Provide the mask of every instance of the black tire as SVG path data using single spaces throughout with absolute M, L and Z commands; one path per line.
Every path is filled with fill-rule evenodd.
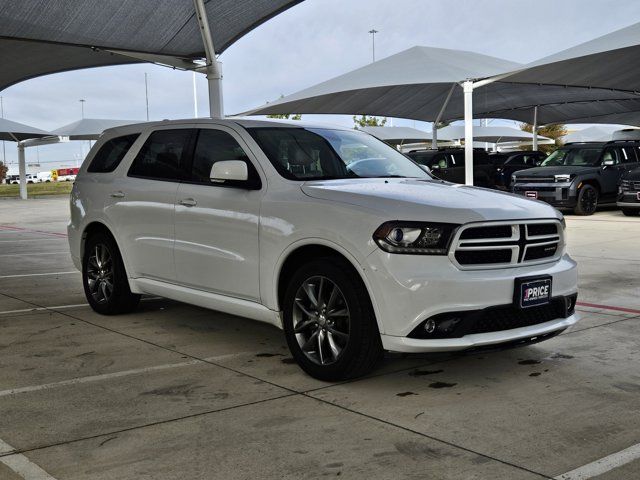
M 123 261 L 116 243 L 111 236 L 101 231 L 90 236 L 86 241 L 82 263 L 82 278 L 86 298 L 93 310 L 104 315 L 116 315 L 131 312 L 137 307 L 141 295 L 133 294 L 130 289 Z M 109 259 L 105 261 L 103 268 L 98 266 L 92 259 L 96 254 L 97 249 L 102 253 L 105 248 Z M 109 289 L 105 287 L 111 293 L 107 296 L 100 287 L 103 278 L 113 286 Z M 101 280 L 91 282 L 89 278 L 95 276 L 97 271 L 106 272 L 110 270 L 110 274 L 99 275 Z
M 297 270 L 288 283 L 284 299 L 283 311 L 284 315 L 284 329 L 287 342 L 292 355 L 303 370 L 311 376 L 324 381 L 338 381 L 362 376 L 372 370 L 383 355 L 383 350 L 378 327 L 368 293 L 360 277 L 346 261 L 329 257 L 317 259 L 304 265 Z M 341 352 L 332 363 L 323 365 L 311 359 L 302 349 L 294 332 L 294 310 L 296 303 L 296 297 L 306 280 L 323 277 L 338 287 L 348 312 L 348 338 L 342 348 Z
M 626 216 L 638 216 L 640 213 L 640 208 L 636 209 L 628 208 L 622 208 L 622 213 Z
M 586 184 L 579 190 L 578 194 L 576 207 L 574 208 L 574 212 L 576 215 L 587 216 L 591 215 L 596 212 L 599 197 L 599 193 L 597 189 L 591 185 Z

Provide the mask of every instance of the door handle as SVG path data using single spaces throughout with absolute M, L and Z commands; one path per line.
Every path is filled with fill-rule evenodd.
M 113 198 L 123 198 L 125 197 L 125 193 L 121 191 L 115 191 L 117 192 L 113 192 L 109 195 Z
M 187 198 L 182 200 L 179 202 L 180 205 L 188 207 L 192 207 L 197 205 L 197 201 L 195 199 L 191 198 Z

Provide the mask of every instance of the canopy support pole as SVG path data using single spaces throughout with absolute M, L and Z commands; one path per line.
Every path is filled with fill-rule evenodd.
M 206 76 L 208 83 L 210 118 L 220 118 L 224 117 L 222 83 L 222 71 L 221 64 L 217 59 L 205 7 L 204 0 L 193 0 L 197 19 L 201 33 L 206 56 Z
M 538 148 L 538 131 L 537 133 L 538 128 L 537 121 L 538 108 L 536 105 L 534 108 L 533 122 L 532 129 L 533 139 L 532 150 L 537 152 Z
M 474 86 L 473 81 L 469 80 L 462 83 L 464 95 L 464 111 L 465 133 L 465 184 L 468 185 L 473 186 L 474 182 L 473 163 L 473 94 Z
M 456 86 L 455 82 L 451 87 L 443 104 L 433 124 L 432 131 L 432 143 L 431 148 L 435 150 L 437 149 L 437 125 L 441 122 L 442 118 L 450 100 L 454 90 Z
M 26 169 L 25 147 L 20 141 L 17 145 L 18 151 L 19 173 L 19 185 L 20 197 L 23 201 L 27 199 Z

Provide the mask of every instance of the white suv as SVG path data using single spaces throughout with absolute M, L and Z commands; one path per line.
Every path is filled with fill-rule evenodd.
M 536 342 L 557 334 L 578 320 L 574 310 L 577 294 L 576 264 L 565 252 L 564 221 L 560 213 L 548 205 L 509 194 L 447 183 L 433 178 L 410 159 L 370 135 L 353 130 L 294 123 L 236 119 L 214 120 L 206 119 L 139 124 L 107 130 L 93 147 L 82 167 L 72 190 L 69 241 L 75 265 L 82 270 L 86 296 L 93 309 L 106 315 L 133 311 L 141 294 L 158 295 L 283 327 L 292 354 L 306 373 L 331 381 L 361 375 L 370 370 L 385 350 L 405 352 L 447 351 Z

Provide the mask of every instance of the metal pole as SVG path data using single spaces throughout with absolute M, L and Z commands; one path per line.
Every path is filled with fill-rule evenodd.
M 144 75 L 145 77 L 145 90 L 146 110 L 146 120 L 149 121 L 149 106 L 148 87 L 148 75 L 145 71 Z
M 538 149 L 538 139 L 537 128 L 538 130 L 537 119 L 538 108 L 536 105 L 534 108 L 534 113 L 532 129 L 533 137 L 533 143 L 532 147 L 533 151 L 537 151 Z
M 18 149 L 19 175 L 19 183 L 20 197 L 23 201 L 27 199 L 26 169 L 25 149 L 24 145 L 19 141 L 17 145 Z
M 194 71 L 192 72 L 193 92 L 194 112 L 194 118 L 198 118 L 198 112 L 197 93 L 196 72 Z
M 80 99 L 79 101 L 81 104 L 81 118 L 84 119 L 84 105 L 85 101 L 84 99 Z
M 0 96 L 0 116 L 3 120 L 4 119 L 3 96 Z M 6 147 L 4 139 L 2 142 L 3 150 L 3 163 L 6 167 Z
M 474 86 L 472 81 L 466 81 L 462 83 L 464 95 L 464 110 L 465 132 L 465 184 L 473 186 L 474 182 L 473 161 L 473 94 Z
M 369 33 L 372 35 L 372 61 L 375 62 L 375 34 L 380 32 L 374 29 L 373 29 L 368 32 Z
M 216 55 L 205 6 L 204 0 L 194 0 L 194 5 L 196 13 L 196 17 L 200 28 L 207 61 L 206 70 L 206 77 L 208 81 L 208 87 L 210 115 L 213 118 L 220 118 L 224 117 L 222 83 L 222 74 L 221 63 L 217 61 Z
M 434 122 L 432 130 L 432 149 L 437 149 L 437 129 L 436 127 L 440 122 L 442 118 L 450 100 L 454 90 L 457 84 L 453 83 L 437 116 Z

